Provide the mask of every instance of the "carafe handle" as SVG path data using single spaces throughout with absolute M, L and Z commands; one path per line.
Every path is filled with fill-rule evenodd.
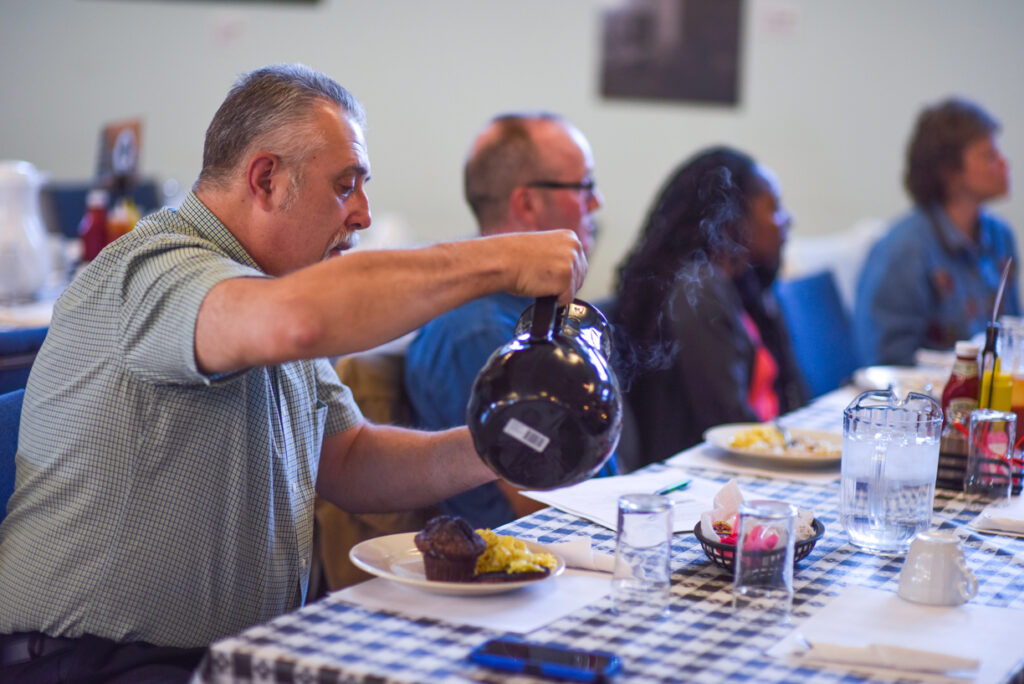
M 534 307 L 532 323 L 530 329 L 530 342 L 552 341 L 554 330 L 557 317 L 557 298 L 553 296 L 537 297 Z

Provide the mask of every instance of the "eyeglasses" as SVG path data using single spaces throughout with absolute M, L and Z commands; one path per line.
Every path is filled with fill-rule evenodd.
M 557 181 L 540 180 L 524 184 L 529 187 L 548 189 L 558 189 L 571 190 L 581 192 L 594 193 L 596 186 L 596 182 L 592 180 L 577 182 L 561 182 Z

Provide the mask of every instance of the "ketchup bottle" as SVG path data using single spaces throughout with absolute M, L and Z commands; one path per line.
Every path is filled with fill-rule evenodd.
M 944 415 L 948 419 L 950 413 L 951 405 L 962 411 L 970 411 L 978 407 L 980 386 L 978 360 L 979 346 L 971 341 L 958 341 L 955 346 L 956 358 L 950 377 L 946 384 L 942 394 L 941 404 Z
M 961 491 L 966 472 L 967 452 L 968 448 L 966 431 L 970 422 L 970 413 L 978 407 L 980 386 L 978 359 L 979 348 L 977 344 L 967 341 L 958 341 L 955 348 L 957 357 L 950 376 L 943 391 L 941 403 L 944 417 L 944 425 L 941 438 L 935 486 L 945 489 Z
M 79 225 L 78 231 L 82 242 L 82 261 L 92 261 L 107 243 L 107 211 L 108 193 L 102 189 L 93 189 L 87 194 L 86 203 L 86 211 Z

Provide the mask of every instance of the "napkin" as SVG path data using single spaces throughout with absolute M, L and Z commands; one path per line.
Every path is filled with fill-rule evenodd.
M 590 537 L 579 537 L 563 542 L 545 545 L 548 549 L 562 557 L 568 567 L 607 573 L 613 573 L 615 565 L 615 555 L 595 551 L 592 547 L 592 541 Z
M 40 301 L 21 305 L 9 306 L 0 306 L 0 328 L 17 327 L 44 327 L 50 324 L 53 312 L 54 301 Z
M 855 585 L 846 587 L 820 610 L 769 650 L 769 655 L 807 666 L 835 668 L 882 677 L 933 682 L 1000 682 L 1011 672 L 1021 659 L 1019 621 L 1020 611 L 970 603 L 954 607 L 932 606 L 905 601 L 893 592 Z
M 455 596 L 432 593 L 382 578 L 371 579 L 330 594 L 325 600 L 346 602 L 372 610 L 388 611 L 414 618 L 426 618 L 503 632 L 526 634 L 601 599 L 609 593 L 612 584 L 607 575 L 567 568 L 561 575 L 505 593 L 489 595 Z
M 708 539 L 716 539 L 720 536 L 715 527 L 715 523 L 719 523 L 722 527 L 724 535 L 729 530 L 733 535 L 738 534 L 737 528 L 739 507 L 744 503 L 745 499 L 735 480 L 731 480 L 716 493 L 712 502 L 712 510 L 706 510 L 701 515 L 701 533 Z M 814 515 L 812 511 L 797 507 L 797 518 L 794 524 L 794 531 L 797 541 L 807 539 L 814 535 L 813 523 Z M 780 547 L 784 540 L 780 538 L 777 543 Z
M 807 645 L 809 649 L 799 655 L 801 662 L 815 664 L 845 664 L 953 676 L 973 676 L 980 667 L 980 661 L 975 658 L 964 658 L 934 651 L 907 648 L 882 644 L 872 644 L 862 647 L 854 647 L 821 642 Z
M 1024 536 L 1024 496 L 1010 497 L 1009 503 L 993 504 L 986 507 L 979 516 L 971 522 L 970 526 L 981 531 L 1017 536 Z
M 634 474 L 590 479 L 572 486 L 546 491 L 520 491 L 523 495 L 613 530 L 617 527 L 617 498 L 623 494 L 652 493 L 687 479 L 691 482 L 686 488 L 667 495 L 673 502 L 673 533 L 690 531 L 721 485 L 713 481 L 696 477 L 687 477 L 687 473 L 676 468 L 662 467 L 643 470 Z

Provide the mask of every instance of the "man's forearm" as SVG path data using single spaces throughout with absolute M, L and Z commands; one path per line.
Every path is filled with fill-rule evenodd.
M 425 432 L 393 427 L 365 424 L 360 427 L 325 439 L 317 481 L 317 490 L 321 496 L 347 511 L 364 513 L 401 511 L 430 505 L 456 494 L 495 479 L 495 474 L 477 457 L 467 428 L 456 428 L 441 432 Z
M 371 348 L 419 327 L 436 316 L 474 298 L 502 290 L 533 296 L 556 293 L 565 298 L 571 297 L 587 268 L 581 251 L 575 269 L 573 256 L 580 244 L 570 232 L 553 233 L 500 236 L 437 245 L 424 249 L 372 251 L 341 256 L 276 279 L 242 278 L 224 281 L 212 289 L 201 306 L 196 329 L 196 355 L 202 370 L 211 373 L 301 359 L 342 355 Z

